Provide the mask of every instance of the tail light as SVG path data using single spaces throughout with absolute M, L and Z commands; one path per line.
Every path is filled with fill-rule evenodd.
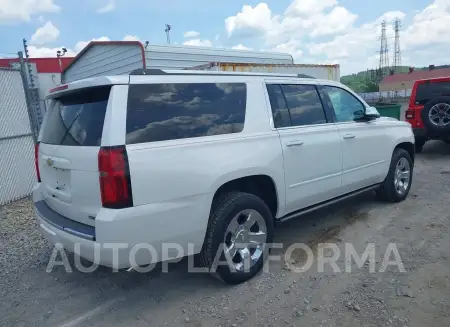
M 107 208 L 119 209 L 133 206 L 130 174 L 129 171 L 128 159 L 125 146 L 118 146 L 116 147 L 102 147 L 99 152 L 98 157 L 98 163 L 100 176 L 99 177 L 102 205 Z
M 37 180 L 40 184 L 41 180 L 39 166 L 38 159 L 39 161 L 39 142 L 35 144 L 35 166 L 37 178 Z
M 415 111 L 407 110 L 405 113 L 405 117 L 408 121 L 409 118 L 411 120 L 415 118 Z
M 409 108 L 411 108 L 415 106 L 417 104 L 415 103 L 417 94 L 418 82 L 416 81 L 413 86 L 409 100 Z

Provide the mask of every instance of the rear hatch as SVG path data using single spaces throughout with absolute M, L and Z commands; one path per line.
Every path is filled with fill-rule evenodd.
M 38 163 L 41 181 L 41 190 L 46 203 L 50 208 L 62 215 L 75 221 L 93 226 L 95 217 L 102 206 L 99 181 L 98 155 L 101 143 L 103 128 L 111 86 L 104 86 L 81 89 L 68 93 L 63 93 L 59 97 L 52 99 L 39 136 Z

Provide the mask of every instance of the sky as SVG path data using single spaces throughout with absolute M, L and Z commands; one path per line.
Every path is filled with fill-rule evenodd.
M 22 49 L 22 38 L 27 39 L 31 56 L 54 57 L 61 46 L 68 49 L 66 56 L 75 55 L 91 40 L 133 40 L 148 41 L 153 44 L 166 44 L 165 23 L 172 26 L 170 37 L 172 43 L 195 46 L 218 47 L 281 52 L 287 52 L 293 55 L 295 63 L 325 64 L 336 63 L 341 65 L 341 76 L 370 68 L 376 68 L 379 61 L 378 51 L 380 47 L 381 22 L 386 19 L 390 62 L 393 60 L 394 38 L 393 22 L 397 18 L 401 20 L 400 43 L 403 65 L 418 66 L 449 64 L 450 40 L 450 0 L 379 0 L 375 1 L 347 0 L 229 0 L 216 1 L 200 0 L 0 0 L 0 57 L 10 57 Z

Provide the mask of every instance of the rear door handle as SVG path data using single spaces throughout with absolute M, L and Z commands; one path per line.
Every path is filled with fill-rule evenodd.
M 342 137 L 345 139 L 354 139 L 355 137 L 355 135 L 351 134 L 346 134 Z
M 303 141 L 297 140 L 292 141 L 286 142 L 286 146 L 289 147 L 295 146 L 299 146 L 303 145 Z

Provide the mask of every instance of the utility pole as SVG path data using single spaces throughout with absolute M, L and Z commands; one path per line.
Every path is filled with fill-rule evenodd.
M 33 140 L 35 144 L 37 141 L 37 136 L 39 132 L 39 128 L 36 125 L 33 119 L 34 115 L 33 109 L 32 102 L 30 98 L 27 75 L 26 72 L 24 56 L 22 51 L 19 51 L 18 54 L 20 66 L 20 73 L 24 90 L 26 105 L 28 113 L 28 117 L 30 125 L 30 127 L 34 130 L 32 134 Z M 24 45 L 26 45 L 25 38 L 24 40 Z
M 380 82 L 385 76 L 389 75 L 389 63 L 388 48 L 387 44 L 386 27 L 386 22 L 384 19 L 381 24 L 380 50 L 379 53 L 379 67 L 378 78 Z
M 165 29 L 167 40 L 167 44 L 170 44 L 170 35 L 171 25 L 167 24 L 165 24 Z
M 27 41 L 24 37 L 23 41 L 24 53 L 25 54 L 24 63 L 26 65 L 28 72 L 26 75 L 27 79 L 27 88 L 26 92 L 29 92 L 30 95 L 29 98 L 32 110 L 37 123 L 37 131 L 38 133 L 43 120 L 43 113 L 41 112 L 40 101 L 38 90 L 36 87 L 35 81 L 33 73 L 32 65 L 29 59 L 30 59 L 27 42 Z M 22 56 L 23 58 L 23 53 Z
M 394 50 L 394 62 L 393 69 L 395 73 L 399 73 L 399 68 L 401 65 L 401 59 L 400 40 L 400 33 L 401 23 L 400 19 L 397 18 L 394 22 L 395 39 Z

